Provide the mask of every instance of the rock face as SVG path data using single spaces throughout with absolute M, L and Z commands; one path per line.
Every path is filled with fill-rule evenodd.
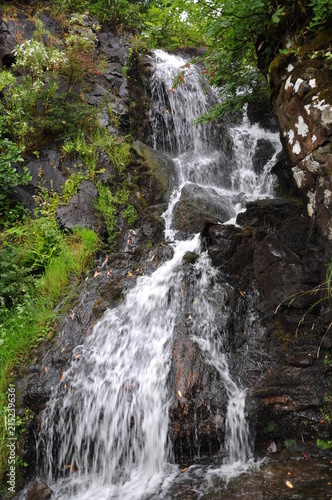
M 234 322 L 232 327 L 234 332 L 234 340 L 230 347 L 232 369 L 249 388 L 248 405 L 249 419 L 255 432 L 255 442 L 256 450 L 266 451 L 271 441 L 276 442 L 280 450 L 286 438 L 298 439 L 299 435 L 306 439 L 326 435 L 327 427 L 323 417 L 327 399 L 331 397 L 329 382 L 332 370 L 324 366 L 323 356 L 317 357 L 317 352 L 321 342 L 327 347 L 324 321 L 315 323 L 312 331 L 313 320 L 317 319 L 314 307 L 310 309 L 317 300 L 317 296 L 310 292 L 320 282 L 321 270 L 326 258 L 326 245 L 318 227 L 308 215 L 304 215 L 302 206 L 290 200 L 276 199 L 250 203 L 246 212 L 238 216 L 238 222 L 245 225 L 245 229 L 232 226 L 211 225 L 207 229 L 208 253 L 216 266 L 229 276 L 237 293 L 233 297 Z M 255 318 L 249 329 L 246 320 L 248 316 Z
M 331 176 L 332 162 L 332 147 L 331 143 L 332 129 L 332 107 L 331 70 L 326 60 L 321 55 L 313 59 L 308 59 L 308 54 L 320 54 L 328 49 L 332 40 L 332 30 L 321 33 L 301 47 L 296 56 L 290 51 L 289 55 L 279 54 L 272 62 L 269 69 L 269 83 L 281 132 L 283 143 L 292 163 L 292 171 L 296 184 L 306 198 L 308 214 L 312 217 L 316 218 L 320 229 L 327 240 L 332 242 L 332 180 Z
M 181 197 L 174 210 L 173 223 L 174 228 L 190 234 L 200 232 L 206 219 L 213 219 L 216 221 L 225 221 L 231 218 L 236 213 L 227 198 L 219 195 L 212 189 L 205 188 L 194 185 L 185 185 L 182 191 Z
M 82 181 L 77 190 L 77 192 L 71 199 L 68 205 L 63 205 L 58 207 L 56 213 L 60 226 L 66 229 L 71 229 L 75 227 L 84 227 L 93 230 L 102 234 L 107 232 L 105 227 L 101 228 L 104 224 L 94 205 L 98 192 L 96 187 L 91 181 Z
M 155 200 L 151 200 L 151 203 L 162 202 L 168 201 L 176 182 L 176 173 L 174 163 L 171 158 L 153 149 L 140 141 L 136 141 L 133 145 L 133 148 L 139 156 L 144 162 L 149 173 L 149 177 L 154 183 L 156 187 L 155 191 Z

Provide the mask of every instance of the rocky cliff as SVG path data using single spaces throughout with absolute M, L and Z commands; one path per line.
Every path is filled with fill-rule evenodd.
M 302 193 L 306 201 L 308 215 L 316 221 L 324 238 L 329 242 L 332 240 L 332 227 L 331 223 L 332 197 L 331 175 L 332 167 L 332 147 L 331 143 L 332 125 L 332 76 L 331 61 L 329 57 L 332 40 L 332 28 L 310 37 L 301 44 L 297 43 L 276 56 L 269 66 L 268 73 L 268 79 L 270 91 L 280 128 L 283 145 L 290 158 L 292 174 L 297 186 Z
M 308 451 L 306 443 L 331 439 L 331 359 L 332 337 L 328 327 L 330 318 L 327 313 L 318 321 L 322 311 L 326 311 L 326 302 L 315 304 L 321 292 L 318 287 L 324 277 L 331 253 L 332 225 L 331 221 L 332 117 L 331 68 L 323 57 L 311 59 L 307 56 L 325 50 L 331 42 L 331 34 L 321 33 L 295 53 L 277 56 L 269 67 L 269 83 L 286 153 L 275 168 L 283 187 L 282 198 L 251 203 L 246 212 L 238 217 L 237 226 L 218 224 L 219 210 L 183 200 L 178 207 L 177 226 L 185 232 L 200 230 L 211 259 L 218 270 L 218 281 L 228 283 L 227 300 L 233 312 L 228 327 L 232 335 L 226 349 L 230 359 L 230 368 L 248 390 L 248 412 L 258 452 L 286 451 L 286 440 L 295 442 L 295 456 Z M 115 304 L 134 283 L 136 277 L 152 271 L 173 252 L 163 241 L 163 224 L 160 217 L 175 180 L 172 161 L 140 142 L 133 144 L 130 169 L 131 195 L 140 218 L 131 229 L 120 219 L 121 232 L 115 250 L 99 256 L 94 269 L 82 286 L 75 301 L 59 323 L 59 327 L 47 341 L 36 349 L 33 364 L 18 369 L 17 392 L 21 412 L 28 407 L 33 417 L 28 425 L 22 456 L 29 462 L 28 477 L 35 474 L 35 437 L 42 424 L 42 410 L 48 399 L 53 385 L 57 383 L 71 360 L 74 347 L 88 335 L 105 310 Z M 173 349 L 170 390 L 174 397 L 171 409 L 171 434 L 177 461 L 186 461 L 201 454 L 217 453 L 224 440 L 225 394 L 220 392 L 217 373 L 205 366 L 198 346 L 188 337 L 188 324 L 177 324 Z M 108 25 L 98 33 L 98 50 L 107 58 L 103 73 L 95 75 L 85 95 L 92 109 L 95 105 L 105 106 L 100 119 L 111 134 L 132 133 L 137 139 L 146 140 L 145 125 L 149 103 L 150 56 L 137 53 L 128 60 L 131 49 L 130 40 Z M 32 174 L 31 186 L 17 193 L 32 208 L 38 188 L 38 171 L 42 172 L 43 181 L 60 189 L 70 171 L 75 171 L 81 158 L 64 158 L 52 140 L 37 158 L 27 156 L 27 164 Z M 104 222 L 94 211 L 95 188 L 85 180 L 66 207 L 59 208 L 58 219 L 68 229 L 86 214 L 85 224 L 105 234 Z M 0 58 L 5 67 L 13 62 L 12 51 L 20 32 L 27 39 L 33 30 L 25 13 L 20 13 L 16 20 L 2 21 Z M 194 276 L 196 255 L 187 255 L 184 261 L 185 271 L 184 294 Z M 62 36 L 61 27 L 56 20 L 45 14 L 42 22 L 56 36 Z M 111 182 L 113 167 L 109 158 L 103 158 L 104 181 Z M 121 122 L 116 129 L 108 111 L 111 107 Z M 188 293 L 186 306 L 194 300 Z M 255 318 L 248 328 L 248 317 Z M 179 390 L 186 398 L 178 397 Z

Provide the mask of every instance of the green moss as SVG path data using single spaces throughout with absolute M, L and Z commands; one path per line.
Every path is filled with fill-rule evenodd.
M 332 29 L 321 32 L 316 36 L 312 39 L 308 40 L 301 48 L 298 55 L 302 58 L 309 57 L 309 55 L 316 51 L 326 50 L 331 47 L 332 41 Z
M 285 330 L 281 323 L 279 321 L 275 321 L 275 331 L 276 335 L 281 342 L 282 344 L 282 351 L 288 351 L 288 346 L 292 343 L 294 336 L 289 333 L 289 332 Z
M 285 439 L 285 444 L 286 448 L 290 448 L 293 447 L 294 443 L 295 443 L 294 439 L 288 438 Z
M 263 431 L 265 433 L 269 433 L 273 431 L 276 427 L 276 423 L 272 421 L 268 423 L 268 424 Z
M 324 450 L 328 450 L 332 448 L 332 441 L 328 440 L 325 440 L 317 439 L 317 444 L 318 448 L 320 448 Z

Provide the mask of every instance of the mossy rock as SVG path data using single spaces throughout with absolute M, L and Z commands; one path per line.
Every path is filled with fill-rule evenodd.
M 155 202 L 168 202 L 172 191 L 176 183 L 176 169 L 173 160 L 169 157 L 161 153 L 156 151 L 147 145 L 140 141 L 135 141 L 132 146 L 134 150 L 143 161 L 143 165 L 146 167 L 148 174 L 152 181 L 151 187 L 155 191 L 155 195 L 149 196 L 150 200 L 155 198 Z

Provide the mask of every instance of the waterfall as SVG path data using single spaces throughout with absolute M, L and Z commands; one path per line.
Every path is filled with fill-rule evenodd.
M 172 227 L 173 211 L 184 190 L 193 187 L 208 200 L 223 207 L 224 222 L 234 219 L 249 199 L 272 196 L 273 192 L 270 170 L 280 146 L 278 136 L 251 126 L 247 120 L 229 132 L 232 154 L 222 150 L 224 129 L 217 125 L 195 125 L 195 120 L 208 111 L 217 98 L 216 94 L 204 81 L 198 68 L 189 65 L 180 57 L 156 51 L 155 71 L 152 81 L 151 139 L 154 147 L 172 156 L 178 171 L 179 185 L 175 188 L 164 216 L 166 229 L 165 236 L 174 252 L 172 259 L 160 265 L 151 276 L 140 276 L 121 304 L 107 312 L 84 343 L 74 349 L 72 362 L 44 411 L 43 422 L 37 448 L 45 458 L 41 474 L 55 490 L 53 498 L 58 500 L 89 499 L 93 497 L 103 499 L 142 499 L 154 494 L 159 498 L 169 483 L 179 472 L 173 463 L 172 447 L 168 437 L 170 396 L 167 384 L 171 364 L 173 331 L 177 317 L 183 314 L 182 280 L 183 276 L 182 257 L 189 251 L 199 255 L 194 267 L 199 277 L 194 285 L 195 306 L 191 318 L 190 334 L 204 354 L 207 363 L 219 372 L 221 384 L 228 396 L 225 449 L 228 463 L 245 462 L 252 454 L 252 447 L 245 415 L 245 389 L 230 373 L 224 348 L 229 310 L 226 299 L 216 305 L 215 294 L 226 295 L 206 252 L 202 251 L 199 233 L 186 238 Z M 274 151 L 271 160 L 259 173 L 253 171 L 250 159 L 258 139 L 271 141 Z M 186 68 L 185 85 L 172 90 L 173 81 L 182 67 Z

